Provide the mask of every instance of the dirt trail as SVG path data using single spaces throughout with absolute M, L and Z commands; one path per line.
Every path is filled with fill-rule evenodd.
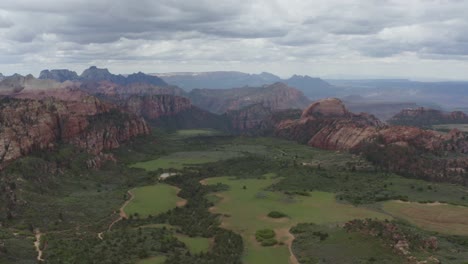
M 111 231 L 112 226 L 123 219 L 127 219 L 128 217 L 124 210 L 127 205 L 134 199 L 134 196 L 132 192 L 130 191 L 126 192 L 129 194 L 130 198 L 123 204 L 119 210 L 119 218 L 113 221 L 109 226 L 107 231 Z
M 298 260 L 297 259 L 292 250 L 292 244 L 294 239 L 295 239 L 294 235 L 293 235 L 289 232 L 289 228 L 280 228 L 282 229 L 277 229 L 275 230 L 278 236 L 281 237 L 287 237 L 287 241 L 283 241 L 288 247 L 290 254 L 289 263 L 292 264 L 299 264 Z
M 130 192 L 132 191 L 127 191 L 127 192 L 130 197 L 120 208 L 119 211 L 119 217 L 115 220 L 109 225 L 107 230 L 99 233 L 97 235 L 100 240 L 103 240 L 104 237 L 103 236 L 105 231 L 110 232 L 113 226 L 114 225 L 123 219 L 127 219 L 128 217 L 124 210 L 127 205 L 134 199 L 134 197 L 133 193 Z
M 37 228 L 35 235 L 36 240 L 34 241 L 34 245 L 35 249 L 38 254 L 37 255 L 37 259 L 39 262 L 43 262 L 45 260 L 41 257 L 43 256 L 43 252 L 40 247 L 42 233 Z

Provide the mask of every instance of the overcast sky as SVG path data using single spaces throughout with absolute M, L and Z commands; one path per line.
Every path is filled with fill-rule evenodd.
M 468 1 L 460 0 L 433 1 L 429 0 L 359 0 L 196 0 L 1 0 L 0 5 L 0 72 L 5 74 L 20 73 L 32 73 L 37 76 L 41 69 L 68 68 L 79 72 L 91 65 L 109 68 L 113 73 L 191 71 L 236 70 L 255 73 L 266 71 L 285 77 L 294 73 L 326 77 L 334 76 L 397 77 L 456 79 L 468 79 Z

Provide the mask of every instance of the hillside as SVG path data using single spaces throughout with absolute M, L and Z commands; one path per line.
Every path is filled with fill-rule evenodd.
M 331 150 L 345 150 L 360 153 L 376 164 L 392 171 L 415 177 L 433 180 L 467 184 L 468 180 L 467 173 L 463 168 L 468 164 L 468 156 L 464 153 L 468 153 L 468 136 L 458 130 L 454 130 L 447 134 L 408 126 L 387 126 L 371 115 L 363 114 L 356 115 L 348 111 L 339 99 L 325 99 L 316 102 L 305 109 L 300 119 L 283 121 L 277 124 L 275 134 L 281 137 L 295 140 L 313 147 Z
M 196 106 L 210 111 L 214 113 L 222 114 L 230 110 L 237 110 L 247 106 L 257 104 L 259 103 L 274 110 L 293 108 L 303 108 L 309 104 L 309 100 L 298 90 L 281 83 L 276 83 L 272 85 L 267 85 L 260 87 L 248 87 L 228 89 L 195 89 L 189 93 L 189 97 Z
M 413 108 L 405 109 L 393 116 L 388 122 L 395 125 L 406 125 L 422 127 L 431 127 L 432 125 L 451 124 L 468 124 L 468 115 L 461 111 L 446 112 L 439 110 L 421 107 L 417 108 Z
M 272 84 L 281 80 L 278 76 L 265 72 L 258 74 L 253 74 L 231 71 L 217 71 L 215 72 L 199 72 L 177 73 L 168 73 L 152 74 L 161 78 L 167 83 L 178 86 L 187 91 L 195 89 L 225 89 L 248 86 L 255 87 L 268 84 Z

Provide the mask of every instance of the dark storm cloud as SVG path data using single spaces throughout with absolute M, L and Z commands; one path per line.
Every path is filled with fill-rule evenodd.
M 128 66 L 137 61 L 197 62 L 197 65 L 224 62 L 249 62 L 281 63 L 291 61 L 327 60 L 335 64 L 350 57 L 359 61 L 396 57 L 411 54 L 412 58 L 464 60 L 468 54 L 468 19 L 465 14 L 468 9 L 468 1 L 442 0 L 378 0 L 356 1 L 334 0 L 321 1 L 285 0 L 254 0 L 250 1 L 216 0 L 143 0 L 137 1 L 115 0 L 18 0 L 14 1 L 0 1 L 0 51 L 6 59 L 1 61 L 0 65 L 28 63 L 33 64 L 68 64 L 101 61 L 111 64 L 116 61 L 127 62 Z

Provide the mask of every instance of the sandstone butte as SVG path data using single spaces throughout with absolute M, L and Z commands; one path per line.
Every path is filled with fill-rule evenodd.
M 364 143 L 377 140 L 381 143 L 387 145 L 391 144 L 406 145 L 410 145 L 430 151 L 439 150 L 457 151 L 464 152 L 468 151 L 468 146 L 463 133 L 455 129 L 448 133 L 442 133 L 430 130 L 425 130 L 417 127 L 401 126 L 390 126 L 383 123 L 373 116 L 365 113 L 355 114 L 348 111 L 341 100 L 334 98 L 327 98 L 313 103 L 303 111 L 301 118 L 294 120 L 284 120 L 276 124 L 275 131 L 276 135 L 300 141 L 306 143 L 311 146 L 331 150 L 351 150 L 356 148 Z

